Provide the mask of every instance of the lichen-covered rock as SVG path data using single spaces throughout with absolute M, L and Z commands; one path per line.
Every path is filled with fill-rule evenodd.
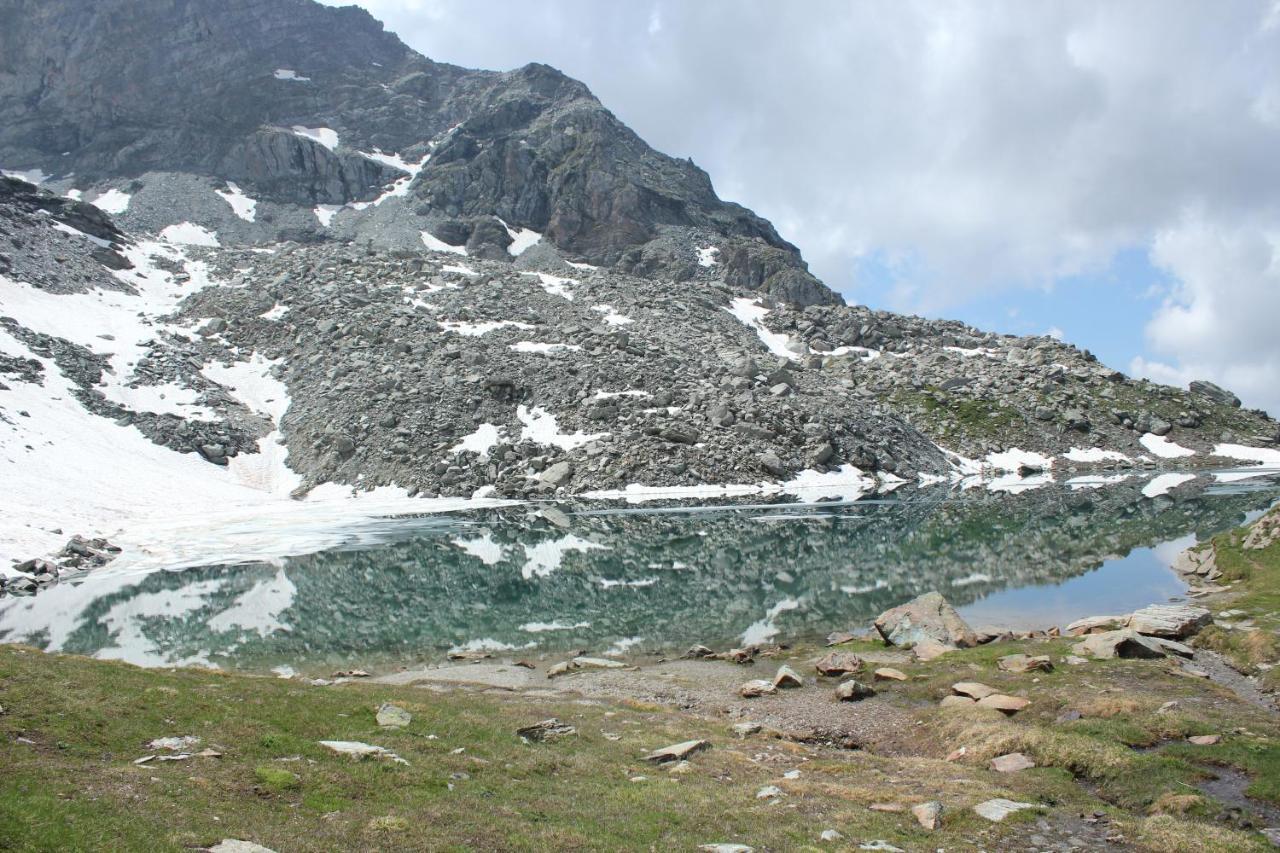
M 882 614 L 875 621 L 875 628 L 888 643 L 900 646 L 915 644 L 928 640 L 954 647 L 969 647 L 977 645 L 977 635 L 940 593 L 931 591 Z

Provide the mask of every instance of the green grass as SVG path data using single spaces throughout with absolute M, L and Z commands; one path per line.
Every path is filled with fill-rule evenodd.
M 1233 584 L 1228 593 L 1214 598 L 1214 610 L 1240 610 L 1260 630 L 1254 631 L 1232 630 L 1216 626 L 1210 627 L 1196 638 L 1197 644 L 1223 654 L 1241 671 L 1257 674 L 1264 688 L 1274 692 L 1280 692 L 1280 542 L 1259 550 L 1245 550 L 1243 544 L 1247 530 L 1242 528 L 1219 535 L 1212 540 L 1217 557 L 1217 565 L 1223 574 L 1221 581 Z M 1271 665 L 1269 669 L 1260 668 L 1259 664 Z
M 0 645 L 0 848 L 18 850 L 179 850 L 210 845 L 223 838 L 247 839 L 277 850 L 547 850 L 690 849 L 701 843 L 736 841 L 762 849 L 791 850 L 813 845 L 823 828 L 837 828 L 849 838 L 883 838 L 910 850 L 933 844 L 962 849 L 959 834 L 977 829 L 993 841 L 1020 831 L 1017 824 L 986 826 L 967 807 L 991 796 L 1039 796 L 1083 810 L 1099 805 L 1064 776 L 1005 780 L 985 771 L 956 777 L 954 765 L 933 759 L 907 760 L 808 746 L 761 736 L 743 741 L 730 735 L 731 720 L 707 720 L 655 706 L 386 687 L 365 683 L 326 687 L 198 670 L 160 671 Z M 946 829 L 930 836 L 907 814 L 884 815 L 866 808 L 891 792 L 908 804 L 943 796 L 950 813 Z M 223 756 L 135 765 L 155 737 L 194 735 Z M 646 751 L 690 738 L 708 738 L 715 746 L 693 759 L 690 773 L 676 776 L 640 760 Z M 328 752 L 319 740 L 359 740 L 388 748 L 408 760 L 409 766 L 378 760 L 355 761 Z M 573 723 L 579 734 L 548 743 L 525 744 L 513 734 L 517 727 L 551 716 Z M 414 714 L 407 729 L 381 730 L 373 719 L 376 707 L 392 700 Z M 772 783 L 789 792 L 783 805 L 757 801 L 755 792 Z M 782 771 L 797 764 L 806 768 L 800 780 L 782 780 Z M 763 750 L 782 760 L 757 761 Z

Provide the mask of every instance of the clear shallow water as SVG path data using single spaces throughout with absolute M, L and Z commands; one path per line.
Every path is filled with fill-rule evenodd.
M 1191 489 L 1153 498 L 1141 494 L 1148 477 L 1087 491 L 1054 484 L 1019 494 L 915 489 L 849 504 L 645 508 L 562 506 L 560 513 L 532 505 L 415 519 L 385 520 L 374 547 L 340 549 L 264 563 L 135 574 L 107 571 L 29 597 L 0 599 L 0 640 L 155 665 L 195 662 L 261 671 L 284 665 L 312 673 L 349 665 L 380 667 L 438 661 L 452 648 L 490 648 L 528 656 L 582 649 L 598 654 L 680 650 L 697 641 L 711 646 L 822 636 L 831 630 L 861 628 L 882 611 L 930 589 L 940 590 L 976 625 L 1043 626 L 1101 613 L 1118 613 L 1178 595 L 1184 588 L 1167 566 L 1178 552 L 1196 539 L 1239 524 L 1280 497 L 1280 484 L 1271 478 L 1216 485 L 1206 474 Z

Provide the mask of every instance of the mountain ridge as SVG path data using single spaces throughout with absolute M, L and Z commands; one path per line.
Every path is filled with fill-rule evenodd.
M 493 219 L 537 232 L 559 249 L 592 264 L 624 265 L 629 272 L 687 278 L 688 258 L 673 250 L 664 232 L 694 230 L 734 241 L 731 274 L 742 284 L 791 302 L 838 303 L 840 298 L 810 275 L 798 251 L 764 220 L 739 205 L 718 199 L 704 170 L 655 151 L 603 107 L 585 85 L 537 62 L 509 72 L 475 71 L 433 61 L 410 50 L 363 10 L 321 6 L 308 0 L 50 0 L 6 0 L 0 6 L 0 51 L 11 58 L 0 78 L 0 109 L 13 118 L 0 131 L 0 158 L 8 168 L 47 170 L 86 189 L 122 180 L 146 183 L 172 172 L 240 185 L 261 202 L 291 206 L 342 205 L 348 224 L 337 235 L 393 249 L 419 244 L 416 230 L 467 239 L 476 250 L 499 256 L 510 243 Z M 324 239 L 331 229 L 315 217 L 288 215 L 279 229 L 261 228 L 247 242 L 269 242 L 280 237 Z M 411 186 L 394 201 L 396 227 L 382 227 L 359 207 L 377 200 L 408 170 L 414 171 Z M 149 211 L 134 211 L 133 226 L 150 226 Z M 203 210 L 187 209 L 187 219 L 207 226 Z M 306 127 L 329 131 L 330 137 L 301 132 Z

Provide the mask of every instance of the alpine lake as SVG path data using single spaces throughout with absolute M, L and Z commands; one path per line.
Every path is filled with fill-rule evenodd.
M 490 509 L 378 520 L 374 532 L 342 547 L 275 560 L 144 572 L 104 570 L 48 588 L 33 597 L 0 599 L 0 641 L 155 666 L 198 665 L 265 673 L 322 675 L 352 666 L 381 671 L 442 663 L 451 651 L 490 651 L 498 658 L 553 658 L 579 650 L 596 656 L 677 655 L 696 642 L 719 650 L 754 643 L 819 640 L 834 630 L 864 630 L 879 613 L 926 591 L 939 590 L 974 627 L 1039 628 L 1181 598 L 1187 587 L 1170 566 L 1179 552 L 1196 541 L 1251 520 L 1280 498 L 1280 473 L 1202 472 L 1169 493 L 1152 495 L 1153 472 L 1133 472 L 1084 483 L 1048 483 L 1025 489 L 907 487 L 854 501 L 803 503 L 753 499 L 707 503 L 528 503 Z

